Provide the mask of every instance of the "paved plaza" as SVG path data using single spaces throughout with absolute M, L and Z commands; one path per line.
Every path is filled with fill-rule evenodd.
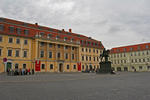
M 8 76 L 4 74 L 0 74 L 0 100 L 149 100 L 150 98 L 150 73 L 148 72 L 137 72 L 133 73 L 129 72 L 120 72 L 115 75 L 105 74 L 98 75 L 94 73 L 52 73 L 40 74 L 24 76 Z

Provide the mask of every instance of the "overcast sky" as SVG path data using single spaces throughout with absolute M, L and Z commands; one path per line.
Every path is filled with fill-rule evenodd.
M 74 33 L 77 33 L 85 35 L 91 37 L 100 41 L 102 41 L 103 45 L 108 49 L 115 47 L 136 44 L 150 42 L 150 0 L 0 0 L 0 17 L 4 17 L 18 20 L 32 23 L 36 23 L 36 22 L 42 25 L 58 29 L 63 29 L 68 30 L 70 27 Z

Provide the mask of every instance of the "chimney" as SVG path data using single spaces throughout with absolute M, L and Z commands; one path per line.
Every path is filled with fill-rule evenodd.
M 72 29 L 69 29 L 69 32 L 72 33 Z
M 62 29 L 63 32 L 66 30 Z
M 38 23 L 35 23 L 36 26 L 38 26 Z

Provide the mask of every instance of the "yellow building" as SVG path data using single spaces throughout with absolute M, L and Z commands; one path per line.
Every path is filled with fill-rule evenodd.
M 140 71 L 138 72 L 146 71 L 150 71 L 150 43 L 142 43 L 144 44 L 139 44 L 127 46 L 120 47 L 114 48 L 111 49 L 110 58 L 110 59 L 112 63 L 112 68 L 116 71 Z
M 104 48 L 101 42 L 85 36 L 73 33 L 71 29 L 69 29 L 69 32 L 65 31 L 64 29 L 60 30 L 50 28 L 38 25 L 37 23 L 33 24 L 31 24 L 14 20 L 4 18 L 0 18 L 0 72 L 6 72 L 8 68 L 13 69 L 34 69 L 35 71 L 44 72 L 74 72 L 83 71 L 87 69 L 95 69 L 100 66 L 99 65 L 99 56 L 103 49 Z

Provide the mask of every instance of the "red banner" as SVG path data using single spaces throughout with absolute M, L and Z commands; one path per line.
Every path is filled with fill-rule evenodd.
M 40 71 L 41 67 L 40 69 L 41 61 L 40 60 L 36 60 L 35 63 L 35 71 Z
M 81 62 L 79 63 L 77 63 L 78 69 L 78 71 L 81 71 Z

